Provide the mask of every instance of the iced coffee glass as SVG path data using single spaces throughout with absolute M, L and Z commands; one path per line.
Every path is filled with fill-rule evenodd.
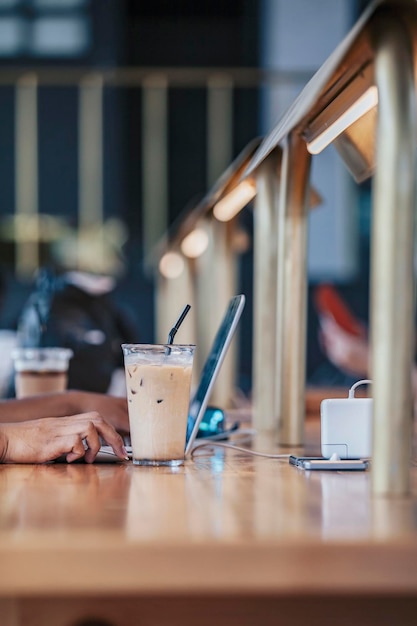
M 190 395 L 192 368 L 195 345 L 174 345 L 122 344 L 124 357 L 133 463 L 137 465 L 163 465 L 176 466 L 184 463 L 184 455 Z
M 67 378 L 69 362 L 73 354 L 72 350 L 66 348 L 56 347 L 50 347 L 48 348 L 19 348 L 14 350 L 12 354 L 14 364 L 15 376 L 15 389 L 17 398 L 22 398 L 41 394 L 59 392 L 64 391 L 67 387 Z

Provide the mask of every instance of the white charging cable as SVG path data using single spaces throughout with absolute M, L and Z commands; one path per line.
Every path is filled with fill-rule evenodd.
M 196 442 L 191 449 L 190 457 L 199 456 L 197 450 L 204 448 L 212 449 L 216 447 L 227 448 L 250 455 L 268 458 L 281 459 L 288 459 L 291 454 L 275 454 L 259 452 L 248 448 L 244 448 L 233 443 L 233 440 L 239 439 L 242 436 L 252 436 L 257 432 L 252 429 L 243 429 L 233 434 L 233 437 L 229 443 L 210 440 L 210 438 L 200 442 Z M 212 451 L 208 453 L 212 454 Z
M 290 454 L 275 454 L 263 453 L 246 448 L 234 445 L 233 443 L 213 442 L 208 441 L 203 443 L 199 443 L 194 446 L 191 451 L 191 458 L 198 455 L 195 454 L 196 450 L 205 447 L 210 448 L 219 447 L 224 448 L 228 448 L 250 455 L 268 458 L 279 459 L 288 459 L 290 456 Z
M 372 384 L 373 382 L 372 380 L 368 379 L 358 380 L 355 384 L 351 385 L 353 386 L 349 389 L 348 398 L 350 399 L 354 399 L 355 397 L 355 392 L 356 388 L 362 385 L 367 384 Z

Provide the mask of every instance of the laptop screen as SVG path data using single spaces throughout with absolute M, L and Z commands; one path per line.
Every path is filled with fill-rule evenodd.
M 215 337 L 209 354 L 203 368 L 199 384 L 193 397 L 190 404 L 185 455 L 189 452 L 196 437 L 200 423 L 204 415 L 213 386 L 234 334 L 245 304 L 245 295 L 238 295 L 231 299 L 228 306 L 220 326 Z

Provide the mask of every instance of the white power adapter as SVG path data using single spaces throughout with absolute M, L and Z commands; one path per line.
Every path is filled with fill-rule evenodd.
M 355 398 L 354 392 L 359 385 L 372 383 L 372 380 L 360 380 L 350 388 L 348 398 L 342 399 L 326 399 L 321 402 L 321 453 L 324 458 L 337 457 L 341 459 L 359 459 L 372 457 L 372 424 L 373 398 Z

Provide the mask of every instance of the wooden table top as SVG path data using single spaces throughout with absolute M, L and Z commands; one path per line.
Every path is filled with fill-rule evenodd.
M 413 495 L 408 498 L 388 499 L 372 497 L 370 493 L 370 472 L 306 472 L 289 465 L 287 460 L 254 457 L 230 450 L 218 449 L 215 453 L 209 451 L 177 469 L 135 467 L 130 464 L 65 464 L 0 466 L 0 596 L 84 593 L 213 592 L 271 593 L 386 592 L 417 593 L 417 468 L 412 469 Z M 281 452 L 270 441 L 258 439 L 251 444 L 254 449 Z M 309 441 L 317 442 L 318 422 L 309 420 Z

